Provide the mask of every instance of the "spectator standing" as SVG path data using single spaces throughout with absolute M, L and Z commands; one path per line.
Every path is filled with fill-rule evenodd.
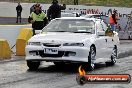
M 117 20 L 119 20 L 117 12 L 117 10 L 115 10 L 114 9 L 113 14 L 112 13 L 109 19 L 109 21 L 111 28 L 112 31 L 115 31 L 117 24 Z
M 18 18 L 20 23 L 21 23 L 21 18 L 22 6 L 20 4 L 20 2 L 19 2 L 16 8 L 17 14 L 16 24 L 17 22 L 18 24 Z
M 33 33 L 34 36 L 35 34 L 35 30 L 42 30 L 43 28 L 44 27 L 45 27 L 48 22 L 47 16 L 46 15 L 42 10 L 40 4 L 36 4 L 35 7 L 35 11 L 31 13 L 31 15 L 28 19 L 29 22 L 32 23 Z
M 52 4 L 49 8 L 47 13 L 48 17 L 48 19 L 49 21 L 56 18 L 60 18 L 61 16 L 61 10 L 65 10 L 66 9 L 66 5 L 64 3 L 63 6 L 59 5 L 57 0 L 53 0 Z

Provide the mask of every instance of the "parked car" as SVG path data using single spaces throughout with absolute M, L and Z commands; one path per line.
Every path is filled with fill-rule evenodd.
M 117 44 L 116 40 L 112 39 L 115 37 L 106 36 L 105 33 L 106 29 L 107 31 L 107 27 L 103 21 L 99 19 L 94 18 L 74 17 L 66 17 L 62 18 L 57 18 L 53 20 L 45 27 L 43 29 L 41 33 L 32 37 L 31 40 L 30 38 L 26 47 L 26 57 L 27 65 L 29 68 L 30 69 L 37 69 L 39 66 L 41 61 L 53 62 L 55 65 L 59 65 L 67 63 L 78 62 L 78 63 L 82 62 L 87 63 L 89 69 L 92 70 L 94 69 L 95 65 L 95 63 L 102 62 L 110 61 L 109 63 L 114 65 L 116 63 L 117 55 L 118 44 Z

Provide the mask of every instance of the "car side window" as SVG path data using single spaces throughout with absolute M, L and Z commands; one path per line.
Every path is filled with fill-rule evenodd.
M 107 30 L 107 26 L 106 25 L 103 21 L 103 19 L 101 22 L 103 30 L 106 31 Z
M 103 27 L 103 25 L 99 20 L 97 23 L 97 27 L 98 31 L 105 31 Z

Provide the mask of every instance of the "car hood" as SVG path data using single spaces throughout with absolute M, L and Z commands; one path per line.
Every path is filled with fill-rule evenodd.
M 33 41 L 36 42 L 34 41 L 39 42 L 37 41 L 44 42 L 49 42 L 47 43 L 54 42 L 64 42 L 62 43 L 67 42 L 65 43 L 69 42 L 67 43 L 71 42 L 75 42 L 79 43 L 80 42 L 84 42 L 88 40 L 92 40 L 93 39 L 95 35 L 94 34 L 80 33 L 71 33 L 67 32 L 63 33 L 53 32 L 49 32 L 47 33 L 39 34 L 32 37 L 29 41 Z

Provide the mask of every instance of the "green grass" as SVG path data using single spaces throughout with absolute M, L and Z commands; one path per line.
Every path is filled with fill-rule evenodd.
M 79 0 L 79 4 L 84 5 L 91 5 L 104 6 L 110 6 L 123 7 L 132 7 L 132 0 Z M 36 2 L 40 3 L 44 3 L 49 4 L 53 1 L 51 0 L 14 0 L 16 1 L 27 2 L 31 2 L 38 3 Z M 64 4 L 62 3 L 73 5 L 74 0 L 57 0 L 60 2 L 58 3 Z M 13 0 L 9 0 L 11 1 Z

